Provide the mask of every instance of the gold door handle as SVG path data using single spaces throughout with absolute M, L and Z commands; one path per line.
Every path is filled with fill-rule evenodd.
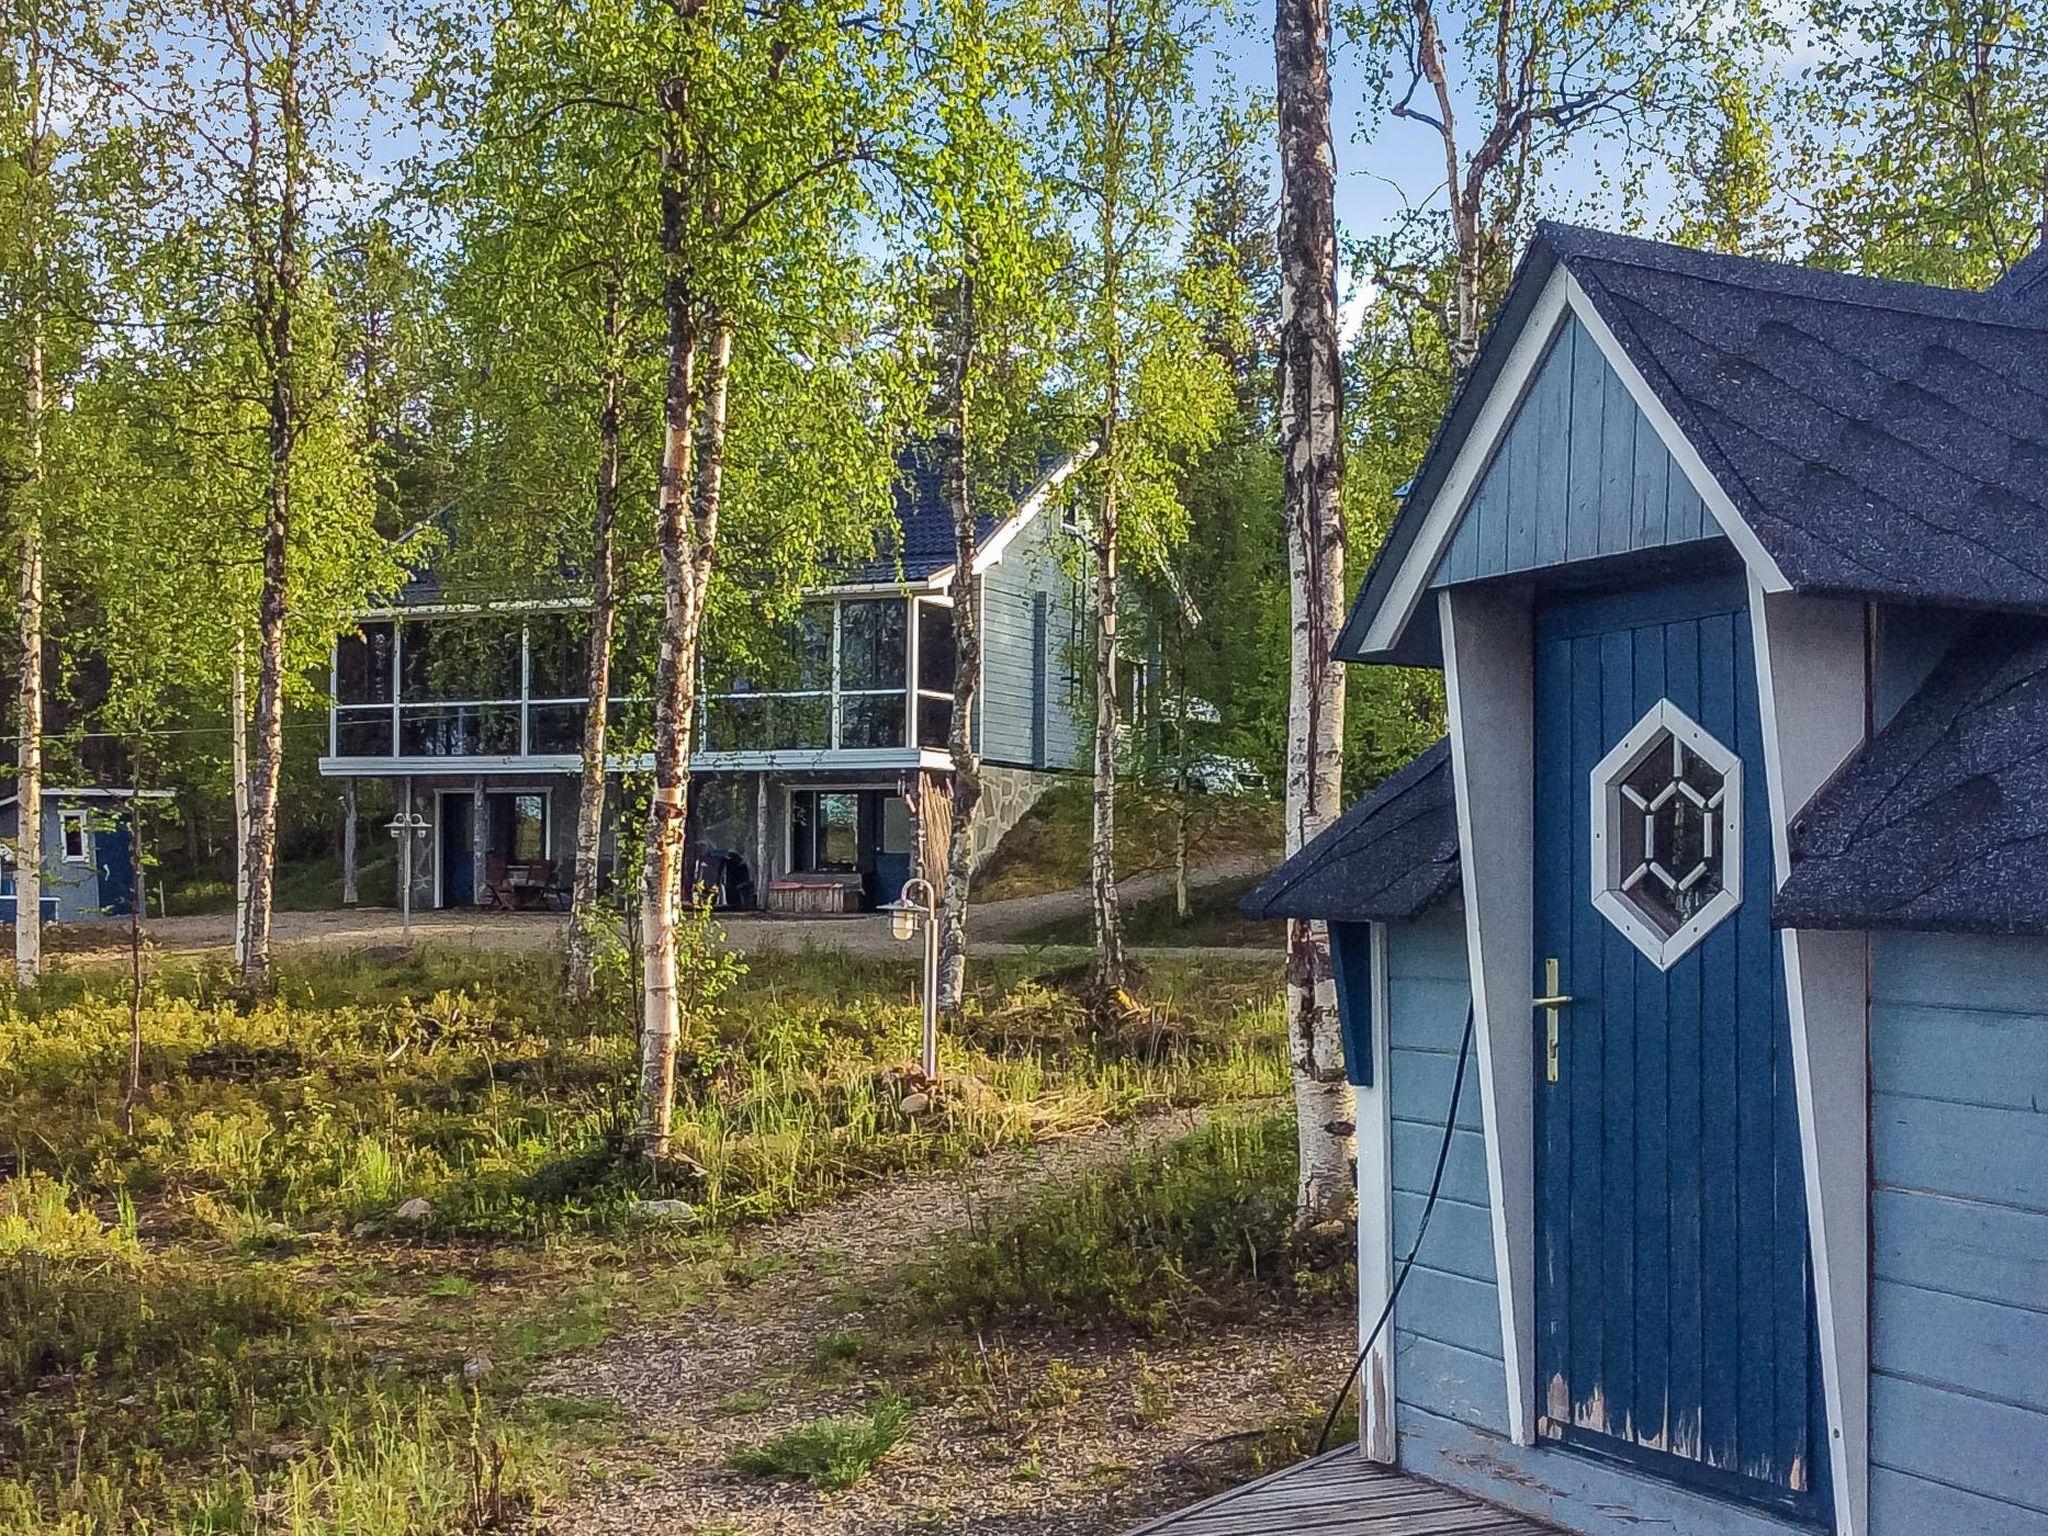
M 1545 963 L 1545 994 L 1532 999 L 1532 1007 L 1543 1008 L 1546 1015 L 1546 1082 L 1558 1083 L 1560 1074 L 1560 1009 L 1573 1001 L 1571 995 L 1561 992 L 1560 961 L 1550 956 Z

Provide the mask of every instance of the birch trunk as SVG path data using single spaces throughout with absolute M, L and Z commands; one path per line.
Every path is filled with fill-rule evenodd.
M 1095 542 L 1096 640 L 1091 859 L 1091 893 L 1095 919 L 1095 982 L 1104 995 L 1125 987 L 1126 965 L 1115 869 L 1115 836 L 1117 737 L 1116 657 L 1118 589 L 1117 497 L 1112 481 L 1100 501 Z M 1112 424 L 1104 433 L 1107 444 L 1114 429 Z
M 235 898 L 234 959 L 238 974 L 245 965 L 247 956 L 248 868 L 247 860 L 250 810 L 247 741 L 248 713 L 245 639 L 238 630 L 235 640 L 230 683 L 230 751 L 234 828 Z
M 1118 591 L 1118 478 L 1122 462 L 1118 434 L 1124 353 L 1121 311 L 1120 216 L 1122 121 L 1115 99 L 1117 69 L 1103 69 L 1103 119 L 1113 127 L 1105 147 L 1099 233 L 1103 272 L 1099 298 L 1104 390 L 1102 445 L 1103 488 L 1094 535 L 1096 634 L 1090 881 L 1095 933 L 1094 982 L 1104 996 L 1125 987 L 1127 976 L 1115 867 L 1116 758 L 1116 658 Z M 1105 11 L 1105 53 L 1115 58 L 1120 52 L 1120 16 L 1113 3 Z
M 301 407 L 296 386 L 295 321 L 302 283 L 301 220 L 306 175 L 304 106 L 301 93 L 303 31 L 289 30 L 284 50 L 264 70 L 277 94 L 278 169 L 273 180 L 263 154 L 255 52 L 246 37 L 235 35 L 242 61 L 250 146 L 242 190 L 252 284 L 251 311 L 257 348 L 267 376 L 268 491 L 262 546 L 262 582 L 258 608 L 258 664 L 245 869 L 247 873 L 241 989 L 250 998 L 268 994 L 272 980 L 270 942 L 281 780 L 294 464 Z M 274 228 L 264 204 L 274 187 L 276 203 Z
M 588 1003 L 595 990 L 596 943 L 603 916 L 600 907 L 600 855 L 607 786 L 606 757 L 607 710 L 616 609 L 614 533 L 618 500 L 623 376 L 618 357 L 623 328 L 620 287 L 616 281 L 606 287 L 606 368 L 599 419 L 599 460 L 595 477 L 592 537 L 592 606 L 585 667 L 587 708 L 583 734 L 572 908 L 566 963 L 568 998 L 574 1004 Z
M 679 277 L 671 279 L 671 362 L 659 523 L 665 602 L 656 691 L 655 779 L 646 833 L 641 904 L 644 984 L 638 1152 L 649 1159 L 665 1156 L 669 1145 L 675 1060 L 680 1033 L 677 928 L 694 720 L 699 629 L 715 547 L 722 483 L 726 401 L 732 341 L 731 325 L 721 316 L 712 317 L 703 349 L 701 384 L 695 377 L 699 344 L 696 308 Z
M 344 907 L 353 907 L 359 904 L 358 860 L 358 824 L 357 785 L 354 778 L 344 779 L 343 796 L 343 822 L 341 900 Z
M 43 677 L 44 645 L 43 622 L 44 568 L 39 497 L 44 373 L 40 326 L 31 320 L 26 383 L 29 469 L 27 503 L 22 521 L 18 628 L 21 662 L 18 697 L 17 802 L 17 836 L 15 852 L 15 977 L 20 988 L 36 984 L 41 968 L 41 904 L 44 848 L 42 754 L 44 682 Z
M 958 344 L 952 383 L 954 422 L 947 486 L 954 522 L 954 564 L 950 587 L 955 657 L 952 712 L 948 742 L 953 771 L 952 800 L 946 864 L 939 910 L 938 1010 L 949 1019 L 957 1018 L 964 1003 L 967 956 L 966 923 L 970 892 L 974 824 L 982 792 L 981 769 L 973 738 L 973 716 L 982 661 L 980 583 L 974 569 L 978 546 L 971 491 L 971 428 L 969 390 L 974 344 L 973 289 L 971 279 L 962 278 L 959 297 Z
M 270 943 L 282 762 L 288 574 L 287 554 L 291 509 L 289 458 L 291 432 L 287 429 L 276 436 L 282 445 L 273 447 L 271 492 L 265 526 L 253 751 L 248 776 L 248 823 L 244 863 L 246 878 L 241 928 L 243 947 L 240 988 L 251 998 L 268 995 L 272 981 Z
M 1332 134 L 1328 56 L 1330 16 L 1327 0 L 1277 0 L 1275 34 L 1278 133 L 1283 188 L 1278 239 L 1282 284 L 1280 425 L 1291 588 L 1291 687 L 1285 789 L 1286 849 L 1290 855 L 1326 828 L 1339 813 L 1344 699 L 1342 671 L 1330 656 L 1343 599 L 1342 441 Z M 1298 1216 L 1304 1223 L 1342 1212 L 1351 1203 L 1355 1157 L 1355 1103 L 1346 1079 L 1327 929 L 1321 924 L 1289 921 L 1287 947 L 1286 1002 L 1299 1141 Z
M 138 741 L 134 747 L 129 805 L 129 871 L 131 886 L 129 925 L 130 975 L 129 1021 L 130 1029 L 126 1084 L 119 1112 L 119 1126 L 124 1135 L 132 1134 L 134 1110 L 142 1091 L 142 1009 L 145 978 L 142 921 L 146 906 L 146 893 L 142 835 L 143 742 Z
M 42 945 L 41 902 L 44 847 L 42 753 L 44 721 L 44 669 L 43 424 L 46 386 L 39 202 L 33 189 L 26 221 L 26 262 L 30 275 L 24 390 L 24 429 L 27 471 L 20 537 L 18 640 L 22 659 L 18 696 L 17 827 L 15 870 L 15 974 L 18 987 L 32 987 L 40 977 Z M 32 188 L 47 174 L 41 33 L 30 27 L 26 85 L 31 117 L 24 168 Z

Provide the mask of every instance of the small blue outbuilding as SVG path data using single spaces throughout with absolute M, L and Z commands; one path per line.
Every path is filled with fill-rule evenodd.
M 68 922 L 129 915 L 133 897 L 129 790 L 98 788 L 45 788 L 42 798 L 42 915 L 45 922 Z M 19 840 L 19 796 L 0 797 L 0 923 L 13 923 L 16 909 L 14 850 Z M 143 791 L 145 799 L 168 798 L 168 791 Z
M 1866 279 L 1543 225 L 1364 585 L 1337 648 L 1345 661 L 1442 668 L 1450 735 L 1349 810 L 1247 898 L 1248 913 L 1328 920 L 1358 1092 L 1361 1309 L 1370 1324 L 1416 1238 L 1469 1026 L 1473 1051 L 1437 1208 L 1360 1386 L 1366 1454 L 1586 1535 L 1754 1536 L 1813 1529 L 1860 1536 L 2048 1536 L 2048 257 L 2038 253 L 1985 294 Z

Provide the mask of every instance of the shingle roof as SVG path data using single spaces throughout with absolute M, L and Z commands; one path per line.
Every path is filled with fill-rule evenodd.
M 2048 230 L 2044 230 L 2044 242 L 2016 265 L 1989 291 L 2008 306 L 2029 312 L 2037 320 L 2048 316 Z
M 843 579 L 856 582 L 890 582 L 898 579 L 898 554 L 901 559 L 900 576 L 907 581 L 920 581 L 953 564 L 955 546 L 952 510 L 945 497 L 943 453 L 933 444 L 912 444 L 898 455 L 898 474 L 895 491 L 896 539 L 885 538 L 873 557 L 843 575 Z M 1000 520 L 983 511 L 977 518 L 977 544 L 988 537 Z
M 1991 293 L 1961 292 L 1691 250 L 1546 222 L 1539 230 L 1473 372 L 1462 387 L 1362 588 L 1338 653 L 1354 656 L 1454 459 L 1520 327 L 1556 265 L 1564 264 L 1794 589 L 2048 613 L 2048 270 L 2037 253 Z
M 1824 789 L 1792 825 L 1792 873 L 1775 901 L 1774 918 L 1783 926 L 1826 928 L 1896 928 L 2048 934 L 2048 624 L 1987 617 L 1968 630 L 1892 721 Z
M 1355 803 L 1340 819 L 1275 870 L 1240 902 L 1240 912 L 1252 919 L 1295 917 L 1345 921 L 1393 921 L 1415 917 L 1458 885 L 1459 850 L 1448 741 L 1442 739 Z
M 2048 611 L 2048 334 L 2039 318 L 1999 296 L 1965 293 L 1704 253 L 1556 227 L 1544 233 L 1794 588 Z

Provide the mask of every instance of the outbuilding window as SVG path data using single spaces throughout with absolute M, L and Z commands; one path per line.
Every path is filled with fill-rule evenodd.
M 82 810 L 65 810 L 60 812 L 60 823 L 62 854 L 63 860 L 68 863 L 84 863 L 89 861 L 89 849 L 87 821 L 88 813 Z
M 1741 764 L 1739 758 L 1668 700 L 1662 700 L 1630 730 L 1592 771 L 1592 903 L 1655 964 L 1667 970 L 1741 903 Z

